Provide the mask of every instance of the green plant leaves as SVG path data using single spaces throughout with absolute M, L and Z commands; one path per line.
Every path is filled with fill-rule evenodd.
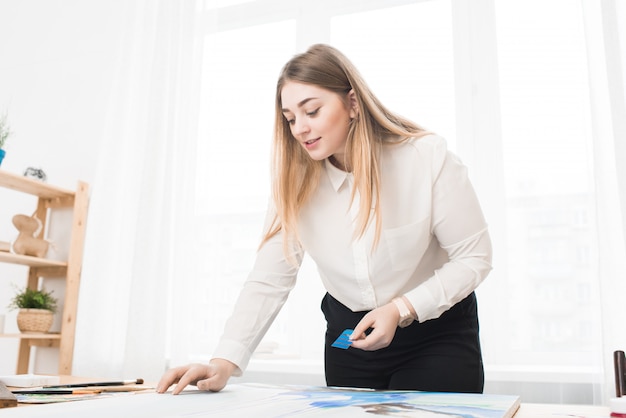
M 43 309 L 55 312 L 57 307 L 57 299 L 52 296 L 53 291 L 48 292 L 44 289 L 38 290 L 25 287 L 24 289 L 18 291 L 9 304 L 9 309 Z

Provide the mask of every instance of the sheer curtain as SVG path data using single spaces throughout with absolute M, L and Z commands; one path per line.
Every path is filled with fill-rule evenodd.
M 586 14 L 586 25 L 588 29 L 587 44 L 589 56 L 590 88 L 592 100 L 592 125 L 595 184 L 597 203 L 598 241 L 598 270 L 602 327 L 602 351 L 604 361 L 606 396 L 614 396 L 614 384 L 612 351 L 626 348 L 626 325 L 623 319 L 624 299 L 626 292 L 626 103 L 626 29 L 617 23 L 626 20 L 626 6 L 623 2 L 612 0 L 600 4 L 589 0 L 583 3 Z
M 193 48 L 194 2 L 167 0 L 152 1 L 134 0 L 126 3 L 127 23 L 116 74 L 116 82 L 111 96 L 96 178 L 92 190 L 78 317 L 73 373 L 77 375 L 122 378 L 140 377 L 152 380 L 158 379 L 165 367 L 167 343 L 168 291 L 176 271 L 174 260 L 184 244 L 179 240 L 176 228 L 181 224 L 176 204 L 184 198 L 189 166 L 187 157 L 194 152 L 187 149 L 191 137 L 195 148 L 195 137 L 189 133 L 193 126 L 187 121 L 194 116 L 189 110 L 194 97 L 192 52 Z
M 166 366 L 208 359 L 255 257 L 269 191 L 269 162 L 274 86 L 281 66 L 288 58 L 315 42 L 331 42 L 352 58 L 385 104 L 444 136 L 468 166 L 490 224 L 496 252 L 496 268 L 478 291 L 488 389 L 521 393 L 524 389 L 509 384 L 522 381 L 541 389 L 523 398 L 527 401 L 602 402 L 613 393 L 612 350 L 626 347 L 626 333 L 622 318 L 626 281 L 626 140 L 625 93 L 626 33 L 618 23 L 626 20 L 626 6 L 618 1 L 572 0 L 475 0 L 470 3 L 456 0 L 325 1 L 134 1 L 129 4 L 128 36 L 111 102 L 106 144 L 93 191 L 83 275 L 95 277 L 81 288 L 75 367 L 75 374 L 108 376 L 135 375 L 156 379 Z M 306 259 L 296 288 L 255 355 L 250 367 L 321 374 L 323 325 L 318 303 L 323 293 L 313 265 Z M 585 384 L 583 399 L 564 392 L 557 382 Z M 99 330 L 97 342 L 91 337 L 93 328 Z

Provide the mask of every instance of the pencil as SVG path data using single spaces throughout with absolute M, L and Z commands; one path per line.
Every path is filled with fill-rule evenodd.
M 98 394 L 102 392 L 102 390 L 70 390 L 60 389 L 62 390 L 53 389 L 47 390 L 44 389 L 40 390 L 15 390 L 11 392 L 14 394 L 20 394 L 24 395 L 26 394 L 49 395 L 67 395 L 88 394 Z
M 120 386 L 134 384 L 143 384 L 144 380 L 142 379 L 137 379 L 133 380 L 111 381 L 102 382 L 80 383 L 73 384 L 55 385 L 51 385 L 43 386 L 43 388 L 78 388 L 94 386 Z

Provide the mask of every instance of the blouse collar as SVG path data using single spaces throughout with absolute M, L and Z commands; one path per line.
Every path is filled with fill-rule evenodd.
M 332 185 L 335 191 L 338 191 L 340 188 L 352 174 L 344 171 L 338 168 L 331 163 L 329 159 L 325 159 L 325 168 Z

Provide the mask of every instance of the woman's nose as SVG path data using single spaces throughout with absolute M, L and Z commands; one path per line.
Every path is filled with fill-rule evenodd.
M 301 135 L 307 133 L 310 129 L 309 125 L 306 120 L 299 120 L 301 121 L 296 120 L 293 126 L 293 131 L 294 135 Z

